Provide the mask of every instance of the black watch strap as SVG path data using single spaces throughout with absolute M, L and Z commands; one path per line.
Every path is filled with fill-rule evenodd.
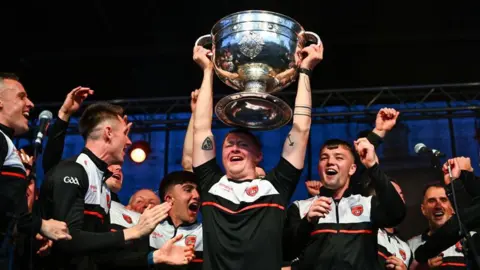
M 299 67 L 298 72 L 301 73 L 305 74 L 310 77 L 312 73 L 313 72 L 309 69 L 304 68 L 300 68 Z

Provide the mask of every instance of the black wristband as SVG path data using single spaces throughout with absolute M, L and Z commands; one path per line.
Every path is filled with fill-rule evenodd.
M 302 73 L 310 77 L 312 72 L 310 69 L 303 68 L 299 68 L 298 71 L 300 73 Z

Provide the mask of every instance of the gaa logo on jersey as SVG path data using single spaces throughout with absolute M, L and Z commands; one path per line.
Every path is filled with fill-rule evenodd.
M 406 252 L 402 249 L 400 249 L 399 252 L 401 256 L 404 261 L 406 260 Z
M 125 214 L 122 214 L 122 215 L 124 219 L 128 224 L 132 224 L 132 218 L 129 216 Z
M 245 191 L 247 195 L 252 196 L 252 197 L 256 195 L 258 191 L 259 190 L 258 185 L 253 185 L 255 186 L 248 187 Z
M 185 240 L 185 245 L 188 246 L 195 245 L 196 241 L 196 236 L 194 235 L 190 235 L 186 237 Z
M 356 205 L 351 207 L 351 213 L 355 216 L 360 216 L 363 212 L 363 205 Z

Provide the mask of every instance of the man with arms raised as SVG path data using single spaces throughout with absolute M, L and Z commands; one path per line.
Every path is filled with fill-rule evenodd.
M 262 158 L 260 143 L 254 135 L 245 130 L 232 130 L 225 138 L 222 147 L 222 161 L 227 174 L 222 172 L 215 159 L 215 144 L 211 128 L 213 112 L 213 100 L 212 85 L 214 72 L 213 64 L 207 56 L 209 51 L 201 47 L 194 47 L 194 59 L 203 70 L 204 74 L 198 97 L 194 120 L 193 170 L 197 178 L 201 194 L 204 232 L 204 269 L 222 269 L 277 270 L 281 268 L 282 258 L 281 242 L 285 213 L 284 211 L 297 184 L 303 168 L 311 121 L 311 99 L 310 78 L 306 73 L 314 68 L 323 58 L 323 45 L 312 45 L 301 50 L 307 56 L 301 63 L 293 120 L 293 126 L 284 145 L 282 155 L 277 166 L 262 179 L 257 178 L 256 168 Z
M 394 227 L 401 222 L 405 214 L 405 206 L 401 198 L 389 180 L 379 167 L 373 145 L 365 138 L 360 138 L 355 142 L 355 150 L 358 154 L 361 162 L 366 168 L 366 172 L 370 178 L 375 188 L 376 196 L 365 197 L 352 192 L 350 181 L 357 168 L 354 161 L 354 148 L 347 142 L 336 139 L 326 141 L 320 151 L 319 172 L 323 186 L 320 190 L 320 195 L 307 200 L 295 202 L 288 212 L 285 241 L 287 259 L 293 259 L 303 250 L 300 259 L 298 269 L 380 269 L 377 260 L 377 229 L 385 227 Z

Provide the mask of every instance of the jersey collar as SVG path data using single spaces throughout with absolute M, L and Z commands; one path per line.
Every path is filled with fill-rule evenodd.
M 11 139 L 13 139 L 14 131 L 14 129 L 6 126 L 2 124 L 0 124 L 0 130 L 4 133 Z
M 103 174 L 108 174 L 108 172 L 109 172 L 107 163 L 102 160 L 99 158 L 92 152 L 87 148 L 82 149 L 82 153 L 86 154 L 92 161 L 96 166 L 99 169 L 105 173 Z

